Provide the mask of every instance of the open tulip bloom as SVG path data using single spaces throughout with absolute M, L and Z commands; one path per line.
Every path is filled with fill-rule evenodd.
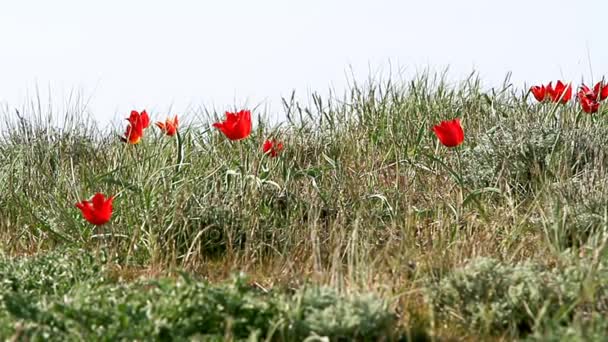
M 554 88 L 551 81 L 548 85 L 533 86 L 529 89 L 532 93 L 537 101 L 542 102 L 546 100 L 550 100 L 553 102 L 559 102 L 564 104 L 568 102 L 572 97 L 572 87 L 570 84 L 566 85 L 560 80 L 558 80 Z
M 572 97 L 572 87 L 569 83 L 567 86 L 565 84 L 558 80 L 554 89 L 551 85 L 551 82 L 547 87 L 547 92 L 553 102 L 560 102 L 564 104 L 568 102 Z
M 226 119 L 222 122 L 213 123 L 213 127 L 217 128 L 229 139 L 235 141 L 243 139 L 249 136 L 251 132 L 252 127 L 251 120 L 251 114 L 249 110 L 242 110 L 236 113 L 226 112 Z
M 435 125 L 433 128 L 434 133 L 443 145 L 447 147 L 455 147 L 461 144 L 464 140 L 464 132 L 460 122 L 460 118 L 456 118 L 449 121 L 442 121 L 439 125 Z
M 581 105 L 582 110 L 586 113 L 591 114 L 596 113 L 599 109 L 600 104 L 598 101 L 582 96 L 584 97 L 579 97 L 579 101 Z
M 97 226 L 103 225 L 108 222 L 111 218 L 112 214 L 112 203 L 115 196 L 108 197 L 107 200 L 102 193 L 96 193 L 91 200 L 84 200 L 80 202 L 75 205 L 78 209 L 80 209 L 84 218 L 90 223 Z
M 148 127 L 150 122 L 149 117 L 145 109 L 141 114 L 136 111 L 132 111 L 129 118 L 125 119 L 129 122 L 126 129 L 125 136 L 121 138 L 122 141 L 131 144 L 135 144 L 139 143 L 144 134 L 144 129 Z
M 594 93 L 596 94 L 598 101 L 602 101 L 608 98 L 608 85 L 607 85 L 602 82 L 598 82 L 594 87 Z
M 578 99 L 581 105 L 583 111 L 590 114 L 595 113 L 599 110 L 600 102 L 608 97 L 608 86 L 604 86 L 603 87 L 601 83 L 597 83 L 593 89 L 591 89 L 587 86 L 583 84 L 580 88 L 577 94 Z
M 271 140 L 269 139 L 264 142 L 263 146 L 263 150 L 264 154 L 268 155 L 273 158 L 277 156 L 283 149 L 283 143 L 273 139 Z
M 599 81 L 592 89 L 584 84 L 582 84 L 579 90 L 578 95 L 579 99 L 582 95 L 583 96 L 591 100 L 602 101 L 608 98 L 608 85 L 604 85 Z
M 156 126 L 160 128 L 160 130 L 166 134 L 168 136 L 173 136 L 177 133 L 178 123 L 178 117 L 174 115 L 174 119 L 168 118 L 165 123 L 161 122 L 156 122 Z

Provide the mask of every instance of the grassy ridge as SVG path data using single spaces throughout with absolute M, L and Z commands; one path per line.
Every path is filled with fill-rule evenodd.
M 322 98 L 314 94 L 308 106 L 290 98 L 284 100 L 285 123 L 272 127 L 259 119 L 250 138 L 233 144 L 210 127 L 218 113 L 192 113 L 200 120 L 180 129 L 180 139 L 170 139 L 148 129 L 143 142 L 135 146 L 123 145 L 115 136 L 121 132 L 103 132 L 79 117 L 80 110 L 68 112 L 62 129 L 47 123 L 47 114 L 38 109 L 21 111 L 24 119 L 8 119 L 0 148 L 0 247 L 8 254 L 31 253 L 65 247 L 106 251 L 110 262 L 125 268 L 158 269 L 184 268 L 215 279 L 227 278 L 232 271 L 245 271 L 266 288 L 286 285 L 296 287 L 309 280 L 345 291 L 354 289 L 374 292 L 389 299 L 405 327 L 422 325 L 435 336 L 500 336 L 532 338 L 571 324 L 576 334 L 603 327 L 590 317 L 605 315 L 605 306 L 587 305 L 603 298 L 608 197 L 605 147 L 608 141 L 608 124 L 603 113 L 586 115 L 576 105 L 535 104 L 507 82 L 500 89 L 483 90 L 474 76 L 455 86 L 426 73 L 412 80 L 374 81 L 353 87 L 344 97 Z M 73 204 L 97 191 L 119 195 L 111 223 L 96 230 L 84 222 Z M 460 148 L 448 150 L 439 144 L 430 129 L 434 123 L 456 117 L 462 118 L 466 140 Z M 271 135 L 285 142 L 285 152 L 273 160 L 261 153 L 262 142 Z M 505 279 L 498 294 L 486 289 L 495 282 L 469 276 L 480 271 Z M 568 280 L 568 291 L 557 288 L 570 269 L 580 270 L 580 275 Z M 555 286 L 530 287 L 526 284 L 544 281 L 544 276 L 554 280 Z M 529 262 L 548 272 L 531 271 L 519 262 Z M 151 113 L 153 121 L 165 119 L 167 113 Z M 477 265 L 490 257 L 489 270 Z

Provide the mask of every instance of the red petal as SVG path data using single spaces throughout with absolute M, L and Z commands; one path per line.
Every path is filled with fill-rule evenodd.
M 562 103 L 566 103 L 571 100 L 572 96 L 572 86 L 573 85 L 569 84 L 566 89 L 565 92 L 566 93 L 560 94 Z
M 602 101 L 608 98 L 608 85 L 604 85 L 599 92 L 599 96 Z
M 93 197 L 91 201 L 94 209 L 99 209 L 103 207 L 105 202 L 105 196 L 101 193 L 96 193 Z
M 233 122 L 237 121 L 239 117 L 238 113 L 226 112 L 225 115 L 226 115 L 226 119 L 225 122 Z
M 593 91 L 595 94 L 599 94 L 601 91 L 602 86 L 601 82 L 597 82 L 599 83 L 596 83 L 593 89 Z M 588 89 L 588 87 L 584 86 L 585 87 Z
M 142 127 L 144 129 L 148 127 L 150 123 L 150 120 L 148 115 L 145 109 L 141 114 L 139 119 L 140 119 Z
M 272 149 L 273 145 L 273 144 L 270 140 L 266 140 L 263 145 L 263 151 L 265 154 Z
M 134 110 L 132 111 L 131 112 L 129 118 L 126 119 L 133 125 L 135 125 L 138 121 L 140 116 L 138 112 Z

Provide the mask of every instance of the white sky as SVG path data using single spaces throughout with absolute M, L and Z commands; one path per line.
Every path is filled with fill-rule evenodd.
M 49 88 L 54 102 L 61 103 L 72 89 L 92 97 L 89 109 L 100 123 L 123 117 L 132 109 L 149 109 L 161 116 L 172 106 L 173 114 L 202 105 L 222 110 L 271 102 L 278 112 L 280 96 L 288 96 L 293 88 L 303 97 L 310 90 L 343 89 L 351 65 L 360 80 L 367 78 L 369 69 L 388 71 L 389 60 L 395 69 L 404 68 L 407 76 L 427 67 L 440 70 L 449 65 L 453 78 L 463 77 L 475 69 L 488 85 L 498 85 L 509 70 L 513 72 L 513 79 L 519 86 L 561 78 L 574 81 L 591 78 L 589 56 L 595 80 L 608 73 L 608 1 L 513 0 L 509 1 L 485 0 L 368 1 L 350 0 L 265 0 L 167 1 L 1 0 L 0 5 L 0 103 L 19 108 L 38 85 L 45 99 Z

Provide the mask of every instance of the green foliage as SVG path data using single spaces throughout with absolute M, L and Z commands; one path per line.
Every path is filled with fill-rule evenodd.
M 473 328 L 483 333 L 497 334 L 504 332 L 516 336 L 530 332 L 538 325 L 544 322 L 565 323 L 571 320 L 573 309 L 583 303 L 586 294 L 592 302 L 606 300 L 608 294 L 607 289 L 608 273 L 605 268 L 593 270 L 588 264 L 573 264 L 555 268 L 549 268 L 528 262 L 514 265 L 509 265 L 490 258 L 481 258 L 472 261 L 463 267 L 454 271 L 428 288 L 426 292 L 427 298 L 437 318 L 455 321 L 464 326 Z M 584 292 L 589 284 L 596 286 L 591 293 Z
M 537 125 L 526 125 L 506 123 L 502 123 L 491 128 L 481 136 L 475 145 L 465 150 L 462 157 L 465 162 L 465 179 L 477 187 L 497 186 L 500 179 L 506 179 L 511 187 L 522 193 L 527 194 L 540 184 L 552 165 L 551 161 L 552 153 L 563 142 L 560 136 L 560 132 L 554 128 Z
M 4 280 L 0 289 L 0 338 L 16 337 L 33 341 L 52 340 L 188 340 L 193 338 L 207 340 L 272 338 L 276 340 L 300 340 L 312 335 L 327 336 L 333 340 L 374 339 L 396 333 L 396 319 L 384 301 L 367 295 L 342 295 L 328 288 L 305 287 L 290 295 L 280 292 L 264 292 L 247 284 L 246 278 L 239 276 L 224 284 L 213 285 L 197 280 L 186 274 L 177 279 L 140 280 L 130 283 L 117 283 L 104 280 L 102 269 L 90 254 L 80 251 L 63 254 L 57 252 L 40 257 L 0 261 L 0 274 Z
M 285 310 L 293 327 L 293 336 L 308 336 L 312 334 L 329 337 L 333 341 L 348 340 L 354 338 L 370 340 L 376 340 L 390 333 L 391 327 L 395 322 L 395 316 L 388 308 L 387 303 L 372 296 L 350 295 L 351 296 L 341 295 L 332 288 L 306 288 L 295 295 L 295 305 L 291 303 L 291 307 Z
M 553 322 L 550 322 L 537 331 L 526 338 L 526 341 L 558 342 L 561 341 L 576 342 L 599 341 L 604 341 L 608 335 L 608 321 L 604 314 L 599 314 L 595 313 L 584 317 L 577 317 L 571 325 L 560 325 Z

